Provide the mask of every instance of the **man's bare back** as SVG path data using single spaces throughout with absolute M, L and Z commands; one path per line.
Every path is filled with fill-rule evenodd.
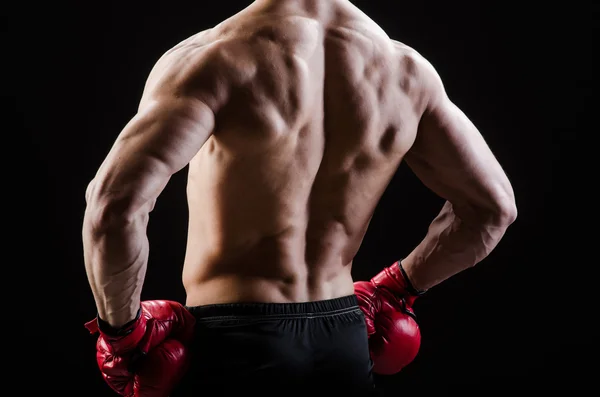
M 244 301 L 295 302 L 329 299 L 353 294 L 351 265 L 377 203 L 403 157 L 414 141 L 422 106 L 417 95 L 410 90 L 410 81 L 418 77 L 414 67 L 417 55 L 408 48 L 394 44 L 370 19 L 346 3 L 332 2 L 316 13 L 294 8 L 281 12 L 278 8 L 255 5 L 214 28 L 188 40 L 163 58 L 160 71 L 151 78 L 149 86 L 165 83 L 165 72 L 184 69 L 178 64 L 186 62 L 183 89 L 193 89 L 207 64 L 220 71 L 226 81 L 219 102 L 214 133 L 190 163 L 188 189 L 190 221 L 184 276 L 188 305 Z
M 183 279 L 189 306 L 235 302 L 300 302 L 330 299 L 354 294 L 351 266 L 379 200 L 403 158 L 427 186 L 448 201 L 423 241 L 405 260 L 406 272 L 417 288 L 428 288 L 480 261 L 494 248 L 516 215 L 511 184 L 475 127 L 449 100 L 433 67 L 414 50 L 389 38 L 373 21 L 346 0 L 260 0 L 214 28 L 191 37 L 167 52 L 157 63 L 148 80 L 138 114 L 124 130 L 87 191 L 89 233 L 105 235 L 109 229 L 125 233 L 122 224 L 139 224 L 144 231 L 150 210 L 171 175 L 188 165 L 189 232 Z M 143 279 L 148 247 L 141 230 L 129 236 L 130 243 L 86 251 L 88 274 L 99 279 L 124 271 L 113 263 L 130 263 L 130 278 Z M 114 313 L 115 323 L 123 323 L 140 306 L 137 298 L 118 309 L 108 309 L 110 299 L 101 300 L 100 295 L 140 296 L 141 283 L 131 283 L 124 293 L 122 285 L 105 283 L 104 292 L 95 291 L 100 315 Z M 100 244 L 91 237 L 86 240 L 89 247 Z
M 86 270 L 98 311 L 98 319 L 87 324 L 91 331 L 100 330 L 96 353 L 100 368 L 110 386 L 122 395 L 195 395 L 200 390 L 216 388 L 228 396 L 260 390 L 261 395 L 281 395 L 282 388 L 302 393 L 369 396 L 377 391 L 372 373 L 396 374 L 417 356 L 421 339 L 412 304 L 427 289 L 481 261 L 494 249 L 517 214 L 511 184 L 475 126 L 450 100 L 435 69 L 413 50 L 390 39 L 377 25 L 346 0 L 258 0 L 234 17 L 177 45 L 158 61 L 148 80 L 137 114 L 125 127 L 88 188 L 83 237 Z M 420 244 L 405 259 L 383 269 L 368 281 L 352 281 L 351 266 L 380 198 L 403 159 L 430 190 L 447 200 Z M 151 210 L 170 178 L 188 165 L 189 238 L 183 272 L 187 308 L 178 302 L 140 299 L 150 251 L 146 231 Z

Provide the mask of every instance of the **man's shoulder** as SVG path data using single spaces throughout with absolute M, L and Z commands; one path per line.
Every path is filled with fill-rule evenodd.
M 428 60 L 415 49 L 406 44 L 396 40 L 391 39 L 392 45 L 394 49 L 394 54 L 399 63 L 404 66 L 408 72 L 412 72 L 416 73 L 421 72 L 425 72 L 433 67 L 428 61 Z
M 144 91 L 144 97 L 164 93 L 171 95 L 186 95 L 192 93 L 209 93 L 216 94 L 226 86 L 230 86 L 240 75 L 239 71 L 243 56 L 239 48 L 234 50 L 235 43 L 221 38 L 213 34 L 212 30 L 207 30 L 188 38 L 165 52 L 154 65 L 148 76 Z
M 196 68 L 207 61 L 215 51 L 215 44 L 219 43 L 214 37 L 211 30 L 205 30 L 182 41 L 164 53 L 155 64 L 149 76 L 149 80 L 155 79 L 159 79 L 166 74 L 171 78 L 176 77 L 171 75 L 184 76 L 189 73 L 193 73 Z
M 399 41 L 392 40 L 398 67 L 399 78 L 401 87 L 423 105 L 428 99 L 441 93 L 444 89 L 441 79 L 437 71 L 431 62 L 424 56 L 415 49 Z

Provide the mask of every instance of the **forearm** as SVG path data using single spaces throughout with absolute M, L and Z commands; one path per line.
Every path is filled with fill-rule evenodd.
M 110 222 L 95 222 L 94 209 L 88 209 L 84 218 L 83 237 L 84 257 L 87 275 L 95 300 L 99 317 L 108 322 L 111 326 L 118 327 L 126 323 L 135 317 L 140 306 L 140 298 L 147 265 L 149 248 L 146 230 L 148 215 L 147 213 L 126 220 L 118 215 L 112 216 Z
M 491 221 L 475 221 L 466 217 L 459 217 L 455 212 L 451 204 L 447 202 L 440 213 L 432 223 L 424 240 L 402 262 L 403 267 L 415 288 L 422 290 L 426 290 L 438 284 L 456 274 L 475 265 L 486 257 L 497 245 L 503 236 L 510 222 L 501 220 Z

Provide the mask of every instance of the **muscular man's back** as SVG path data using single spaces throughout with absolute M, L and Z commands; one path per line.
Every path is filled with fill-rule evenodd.
M 215 131 L 190 164 L 188 185 L 189 219 L 188 245 L 183 277 L 189 305 L 242 301 L 303 301 L 329 299 L 354 293 L 350 268 L 377 203 L 403 157 L 415 138 L 419 115 L 417 100 L 410 92 L 411 68 L 401 68 L 403 61 L 410 67 L 411 51 L 392 42 L 377 25 L 348 3 L 331 2 L 324 9 L 289 9 L 273 7 L 267 2 L 267 7 L 256 4 L 214 28 L 184 41 L 164 56 L 149 79 L 146 91 L 167 80 L 185 90 L 195 91 L 211 107 L 218 108 Z M 208 99 L 203 92 L 218 92 Z
M 329 390 L 340 395 L 371 395 L 375 390 L 371 372 L 395 373 L 414 358 L 421 340 L 410 306 L 418 294 L 487 257 L 517 215 L 511 184 L 475 126 L 449 99 L 435 70 L 414 51 L 389 39 L 381 29 L 346 0 L 257 0 L 248 8 L 218 26 L 186 40 L 165 54 L 150 74 L 138 112 L 124 128 L 87 190 L 83 234 L 86 270 L 98 309 L 98 325 L 117 337 L 127 351 L 103 348 L 111 341 L 99 341 L 98 358 L 107 380 L 117 391 L 143 393 L 148 385 L 169 395 L 193 395 L 216 386 L 228 396 L 254 389 L 280 396 L 282 385 L 304 393 Z M 401 262 L 385 268 L 370 281 L 353 283 L 350 267 L 381 196 L 403 158 L 424 184 L 447 201 L 420 244 Z M 146 228 L 152 207 L 172 175 L 188 165 L 189 232 L 183 276 L 188 308 L 172 301 L 140 301 L 149 252 Z M 152 347 L 134 378 L 127 364 L 140 341 Z M 193 357 L 189 373 L 172 393 L 188 357 Z M 145 374 L 158 373 L 153 365 L 165 376 L 147 378 Z

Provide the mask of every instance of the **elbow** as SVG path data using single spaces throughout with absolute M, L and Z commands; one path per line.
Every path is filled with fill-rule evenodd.
M 95 200 L 93 204 L 89 204 L 86 208 L 84 220 L 84 229 L 93 236 L 98 236 L 105 235 L 114 231 L 125 229 L 135 221 L 135 216 L 132 215 L 131 211 L 124 209 L 125 205 L 119 200 L 115 200 L 111 198 L 103 198 Z
M 503 208 L 499 216 L 498 217 L 499 222 L 498 222 L 500 226 L 503 226 L 507 228 L 516 220 L 518 214 L 516 204 L 515 206 L 513 202 L 513 205 L 508 206 L 505 208 Z
M 469 223 L 473 226 L 498 229 L 506 229 L 516 220 L 517 214 L 517 208 L 513 196 L 502 195 L 490 200 L 489 199 L 484 202 L 474 203 L 463 203 L 461 204 L 453 203 L 453 209 L 455 214 L 463 221 Z
M 89 185 L 86 191 L 86 207 L 83 228 L 93 235 L 100 235 L 108 233 L 112 230 L 125 228 L 134 222 L 136 217 L 136 212 L 133 205 L 133 199 L 126 195 L 109 192 L 101 189 L 93 180 Z
M 489 223 L 494 226 L 503 228 L 507 228 L 516 220 L 518 212 L 514 196 L 505 196 L 501 199 L 495 200 L 490 216 L 488 218 Z
M 518 213 L 515 196 L 513 189 L 508 181 L 504 186 L 504 187 L 498 195 L 499 198 L 496 202 L 496 206 L 498 214 L 498 218 L 500 225 L 507 227 L 509 226 L 516 220 Z

